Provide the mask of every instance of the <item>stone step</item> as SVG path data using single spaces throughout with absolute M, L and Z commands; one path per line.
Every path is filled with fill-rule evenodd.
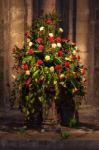
M 73 139 L 65 140 L 55 141 L 54 139 L 50 141 L 44 140 L 30 140 L 26 139 L 28 140 L 0 140 L 0 150 L 99 150 L 99 139 L 90 139 L 92 140 L 86 139 L 87 140 L 83 139 L 81 140 L 77 139 L 71 140 Z

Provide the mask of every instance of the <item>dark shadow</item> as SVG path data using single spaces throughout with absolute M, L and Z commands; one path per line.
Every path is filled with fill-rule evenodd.
M 97 125 L 93 124 L 91 124 L 83 122 L 79 122 L 77 126 L 74 128 L 79 129 L 84 129 L 82 130 L 87 131 L 91 129 L 94 131 L 99 130 L 99 125 L 95 124 Z

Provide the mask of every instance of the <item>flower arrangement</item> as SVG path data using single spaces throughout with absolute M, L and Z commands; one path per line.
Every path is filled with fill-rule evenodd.
M 77 95 L 82 96 L 84 96 L 85 92 L 85 81 L 86 69 L 82 64 L 81 66 L 80 60 L 79 51 L 75 43 L 73 43 L 67 38 L 63 38 L 63 29 L 59 27 L 60 20 L 59 19 L 56 14 L 47 14 L 34 20 L 31 28 L 30 31 L 25 33 L 25 43 L 22 48 L 15 47 L 14 51 L 13 49 L 13 53 L 15 60 L 14 68 L 15 68 L 17 73 L 15 81 L 20 91 L 21 88 L 21 106 L 22 110 L 27 118 L 29 118 L 29 115 L 33 113 L 35 110 L 34 105 L 37 101 L 38 102 L 43 105 L 43 104 L 47 103 L 47 100 L 49 97 L 56 101 L 59 97 L 60 93 L 60 87 L 64 88 L 67 94 L 73 97 Z

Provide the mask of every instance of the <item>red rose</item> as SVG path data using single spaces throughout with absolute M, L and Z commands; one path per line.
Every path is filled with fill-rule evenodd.
M 36 41 L 39 43 L 41 43 L 42 39 L 43 38 L 38 37 Z
M 49 19 L 45 22 L 48 24 L 52 24 L 54 22 L 50 19 Z
M 70 66 L 70 62 L 69 61 L 65 61 L 64 65 L 66 66 L 64 67 L 69 67 Z
M 38 49 L 41 51 L 45 50 L 44 49 L 44 46 L 43 45 L 39 45 Z
M 21 67 L 25 70 L 28 70 L 28 66 L 29 65 L 25 64 Z
M 50 42 L 53 42 L 54 41 L 54 37 L 50 37 L 48 38 Z
M 31 80 L 31 77 L 29 78 L 25 81 L 25 85 L 28 87 L 31 82 L 32 78 Z
M 28 52 L 29 54 L 33 54 L 34 53 L 33 49 L 29 49 Z
M 61 69 L 62 69 L 60 65 L 56 65 L 55 68 L 57 71 L 61 71 Z
M 58 56 L 61 57 L 63 56 L 63 52 L 61 51 L 62 50 L 58 51 Z
M 61 42 L 61 38 L 60 37 L 56 37 L 56 41 L 59 42 Z
M 25 35 L 26 38 L 29 38 L 30 37 L 30 33 L 28 32 L 26 32 Z
M 40 59 L 38 59 L 36 63 L 38 65 L 42 65 L 43 63 L 44 62 Z

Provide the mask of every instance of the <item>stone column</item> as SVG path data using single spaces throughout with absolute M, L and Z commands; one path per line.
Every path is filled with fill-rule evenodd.
M 12 50 L 15 46 L 15 45 L 21 48 L 23 46 L 24 40 L 24 35 L 26 28 L 25 18 L 26 19 L 27 19 L 26 17 L 25 2 L 24 0 L 9 0 L 9 51 L 8 55 L 9 59 L 9 83 L 10 87 L 9 91 L 10 99 L 12 99 L 11 102 L 12 100 L 13 102 L 13 97 L 11 97 L 13 88 L 14 78 L 11 76 L 15 75 L 15 71 L 12 69 L 15 62 L 14 63 L 13 53 L 12 55 Z M 17 95 L 19 98 L 18 94 Z
M 3 1 L 0 1 L 0 7 L 1 5 L 0 10 L 0 110 L 3 106 L 4 108 L 4 52 L 5 54 L 4 47 L 4 33 L 3 32 L 4 28 L 4 24 L 3 11 Z
M 81 63 L 85 65 L 89 70 L 89 65 L 91 65 L 88 59 L 89 59 L 90 47 L 89 43 L 90 39 L 89 30 L 89 16 L 90 14 L 89 9 L 90 11 L 89 6 L 89 0 L 77 0 L 77 17 L 76 32 L 76 37 L 77 45 L 79 48 L 80 49 Z M 87 97 L 90 93 L 90 87 L 88 86 Z M 89 103 L 90 103 L 90 99 L 89 101 L 86 102 Z M 91 74 L 88 74 L 88 78 L 90 75 Z M 88 84 L 89 84 L 89 78 L 88 80 Z
M 22 47 L 24 40 L 24 34 L 29 27 L 31 26 L 32 20 L 32 0 L 16 0 L 1 0 L 0 3 L 1 8 L 0 11 L 0 43 L 1 41 L 0 48 L 0 109 L 3 108 L 7 109 L 9 106 L 9 99 L 11 95 L 12 79 L 13 69 L 12 69 L 14 62 L 14 60 L 12 54 L 12 48 L 16 45 L 20 47 Z
M 70 0 L 69 3 L 69 38 L 72 42 L 73 40 L 73 14 L 74 16 L 73 11 L 73 0 Z

